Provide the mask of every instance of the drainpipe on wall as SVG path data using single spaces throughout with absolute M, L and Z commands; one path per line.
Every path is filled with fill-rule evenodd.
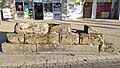
M 96 19 L 96 14 L 97 4 L 97 0 L 93 0 L 92 11 L 91 19 Z

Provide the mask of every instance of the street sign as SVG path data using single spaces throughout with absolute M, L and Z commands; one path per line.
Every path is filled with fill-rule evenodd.
M 3 14 L 3 18 L 11 18 L 11 15 L 10 8 L 5 8 L 3 9 L 2 10 Z

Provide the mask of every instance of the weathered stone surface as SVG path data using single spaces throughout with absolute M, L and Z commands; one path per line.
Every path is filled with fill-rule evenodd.
M 99 41 L 100 39 L 97 34 L 88 34 L 82 33 L 80 36 L 80 44 L 87 45 L 94 44 L 95 45 L 99 45 L 101 43 Z
M 76 33 L 70 33 L 66 34 L 61 34 L 60 37 L 60 43 L 64 45 L 68 45 L 71 44 L 69 45 L 75 44 L 79 44 L 79 35 Z
M 35 23 L 18 23 L 15 27 L 15 32 L 19 33 L 28 34 L 34 34 L 32 33 L 37 34 L 46 35 L 47 34 L 49 29 L 49 25 L 47 23 L 43 23 L 39 22 L 41 23 L 37 22 L 33 22 Z
M 59 41 L 59 35 L 61 34 L 57 33 L 50 33 L 49 36 L 49 43 L 52 44 L 61 44 L 59 43 L 60 39 Z
M 112 43 L 105 42 L 101 47 L 100 51 L 109 52 L 113 52 L 114 50 L 114 44 Z
M 44 35 L 42 36 L 38 34 L 25 34 L 25 43 L 30 44 L 47 44 L 48 42 L 48 35 Z
M 56 45 L 58 46 L 50 45 L 46 45 L 38 44 L 37 47 L 37 52 L 60 52 L 58 53 L 63 52 L 98 52 L 98 46 L 82 45 Z
M 35 27 L 34 28 L 33 30 L 35 31 L 33 33 L 37 34 L 46 35 L 48 33 L 49 29 L 49 25 L 48 24 L 44 22 L 45 23 L 38 23 L 40 24 L 36 23 L 33 23 Z
M 42 52 L 98 52 L 98 46 L 94 46 L 84 45 L 86 46 L 82 45 L 71 45 L 73 46 L 69 45 L 56 45 L 58 46 L 50 45 L 46 45 L 40 44 L 36 45 L 32 44 L 15 44 L 7 43 L 3 43 L 2 46 L 3 52 L 6 53 L 34 53 L 39 52 L 37 53 Z
M 4 53 L 31 53 L 36 52 L 36 45 L 30 44 L 15 44 L 7 43 L 3 43 L 2 45 L 2 49 Z
M 9 42 L 12 43 L 24 43 L 24 34 L 18 34 L 12 33 L 8 33 L 7 36 Z
M 71 32 L 71 28 L 70 24 L 61 24 L 59 25 L 58 25 L 51 27 L 50 32 L 63 33 L 63 34 Z
M 37 47 L 37 52 L 49 52 L 54 51 L 55 52 L 57 48 L 55 47 L 57 46 L 52 45 L 48 45 L 38 44 Z
M 89 39 L 88 35 L 84 34 L 86 35 L 81 35 L 80 38 L 80 44 L 86 45 L 87 43 L 87 45 L 92 43 L 91 42 Z

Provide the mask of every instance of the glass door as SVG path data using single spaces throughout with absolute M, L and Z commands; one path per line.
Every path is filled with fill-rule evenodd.
M 34 2 L 34 7 L 35 17 L 36 21 L 38 19 L 44 19 L 43 10 L 43 3 L 40 3 Z
M 84 0 L 84 5 L 83 12 L 84 10 L 83 17 L 86 18 L 91 18 L 92 10 L 93 0 Z
M 62 0 L 53 0 L 53 9 L 54 19 L 57 20 L 61 20 L 62 18 Z
M 49 3 L 44 3 L 44 20 L 51 19 L 53 19 L 53 9 L 51 1 L 50 3 L 48 2 Z

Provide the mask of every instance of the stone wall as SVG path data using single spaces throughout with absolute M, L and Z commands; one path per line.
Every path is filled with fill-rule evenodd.
M 20 47 L 21 50 L 25 50 L 24 48 L 30 47 L 27 49 L 32 51 L 28 51 L 30 52 L 41 52 L 41 48 L 44 52 L 45 50 L 49 51 L 54 50 L 54 47 L 57 51 L 57 48 L 63 46 L 63 47 L 67 45 L 72 46 L 73 46 L 73 49 L 75 44 L 76 46 L 83 45 L 90 45 L 88 46 L 93 45 L 99 47 L 99 45 L 103 45 L 104 43 L 101 39 L 102 34 L 101 34 L 97 31 L 91 27 L 86 25 L 84 27 L 84 31 L 82 32 L 76 32 L 79 30 L 74 30 L 74 33 L 72 30 L 70 24 L 50 24 L 43 22 L 33 22 L 31 23 L 17 23 L 15 27 L 15 32 L 13 33 L 8 33 L 7 35 L 8 41 L 6 45 L 5 42 L 2 46 L 3 48 L 3 52 L 9 53 L 8 52 L 10 51 L 8 50 L 13 50 L 13 52 L 19 52 L 16 50 L 19 50 Z M 50 49 L 45 49 L 46 45 Z M 15 48 L 19 48 L 17 49 L 14 49 L 14 48 L 15 45 Z M 31 46 L 35 48 L 31 48 Z M 9 47 L 8 49 L 7 51 L 7 47 Z M 17 45 L 19 47 L 16 47 Z M 43 47 L 44 49 L 42 49 Z M 97 47 L 96 49 L 98 49 Z M 11 45 L 8 45 L 9 44 Z M 74 49 L 73 50 L 74 52 Z
M 52 24 L 43 23 L 35 22 L 37 23 L 33 22 L 35 23 L 17 23 L 15 27 L 15 33 L 8 33 L 7 35 L 9 43 L 14 43 L 19 44 L 17 43 L 21 44 L 19 43 L 28 44 L 62 44 L 67 45 L 71 44 L 69 45 L 75 45 L 73 44 L 78 45 L 79 43 L 79 35 L 80 34 L 71 32 L 71 29 L 70 24 L 59 24 L 51 26 L 50 25 Z

